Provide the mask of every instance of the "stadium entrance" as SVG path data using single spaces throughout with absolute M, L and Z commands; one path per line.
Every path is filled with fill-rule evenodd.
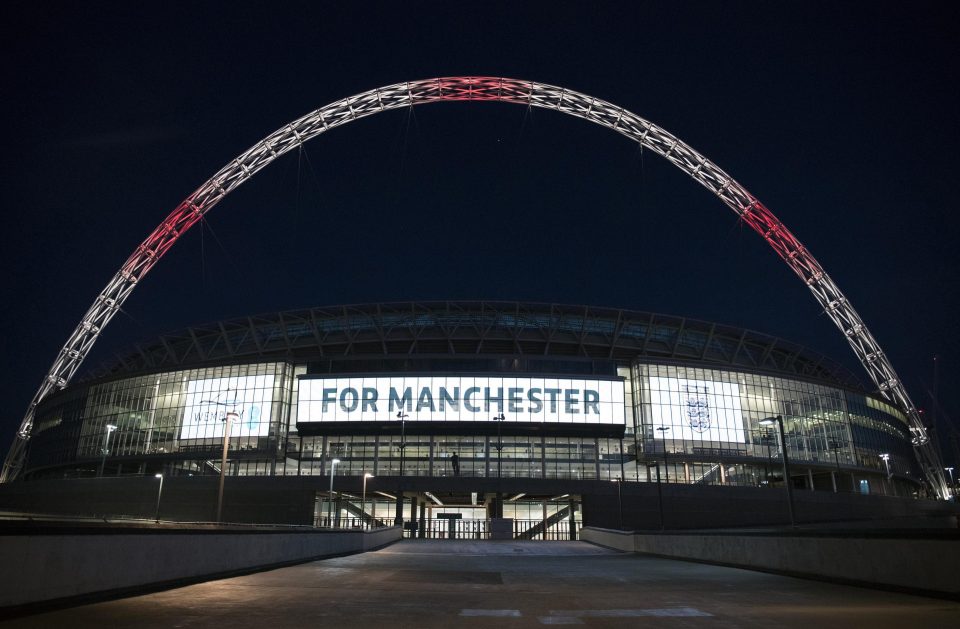
M 401 500 L 396 493 L 377 490 L 364 497 L 350 492 L 318 492 L 315 505 L 315 525 L 336 528 L 373 528 L 381 526 L 402 525 L 406 539 L 513 540 L 539 540 L 554 541 L 577 540 L 582 523 L 579 494 L 542 495 L 519 492 L 508 494 L 474 491 L 433 491 L 405 492 Z

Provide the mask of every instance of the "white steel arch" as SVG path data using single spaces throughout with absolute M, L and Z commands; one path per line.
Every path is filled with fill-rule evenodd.
M 65 388 L 97 339 L 135 287 L 181 235 L 230 192 L 280 156 L 328 130 L 383 111 L 442 101 L 499 101 L 555 110 L 607 127 L 657 153 L 719 197 L 742 220 L 760 234 L 806 285 L 848 342 L 882 395 L 907 413 L 915 451 L 929 483 L 942 498 L 949 495 L 938 452 L 931 443 L 925 427 L 900 378 L 855 309 L 817 261 L 796 238 L 760 201 L 720 168 L 671 133 L 629 111 L 605 101 L 561 87 L 517 79 L 482 77 L 447 77 L 400 83 L 372 90 L 328 104 L 276 130 L 222 168 L 185 200 L 139 245 L 97 297 L 63 347 L 26 411 L 15 441 L 5 460 L 0 483 L 15 478 L 23 463 L 26 445 L 31 433 L 35 408 L 49 393 Z

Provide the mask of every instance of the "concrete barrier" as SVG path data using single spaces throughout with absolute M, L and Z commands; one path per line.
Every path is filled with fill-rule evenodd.
M 66 600 L 195 582 L 323 558 L 372 550 L 400 540 L 401 529 L 392 527 L 370 531 L 300 529 L 291 527 L 254 528 L 165 526 L 155 527 L 105 526 L 53 526 L 0 530 L 0 563 L 9 577 L 0 592 L 0 608 L 20 607 L 45 601 Z
M 581 530 L 581 540 L 618 550 L 760 570 L 796 576 L 960 598 L 960 579 L 957 575 L 957 567 L 960 563 L 960 538 L 954 532 L 930 532 L 920 535 L 915 531 L 902 532 L 882 531 L 869 533 L 865 531 L 733 532 L 635 533 L 587 527 Z

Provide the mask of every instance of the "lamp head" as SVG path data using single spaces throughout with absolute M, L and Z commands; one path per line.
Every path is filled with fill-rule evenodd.
M 369 473 L 365 473 L 364 476 L 365 479 L 369 478 L 373 478 L 374 476 L 374 475 Z
M 155 478 L 161 479 L 163 478 L 163 474 L 157 473 L 159 474 L 155 474 Z
M 107 424 L 106 427 L 108 433 L 117 430 L 118 426 L 111 424 Z
M 335 465 L 340 463 L 341 462 L 340 459 L 336 458 L 332 459 L 332 464 Z

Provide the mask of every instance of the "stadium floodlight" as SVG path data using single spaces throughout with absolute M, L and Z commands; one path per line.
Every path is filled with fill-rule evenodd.
M 767 427 L 777 424 L 783 466 L 784 482 L 787 492 L 789 516 L 791 527 L 796 527 L 792 487 L 785 436 L 782 414 L 759 420 L 758 424 Z

